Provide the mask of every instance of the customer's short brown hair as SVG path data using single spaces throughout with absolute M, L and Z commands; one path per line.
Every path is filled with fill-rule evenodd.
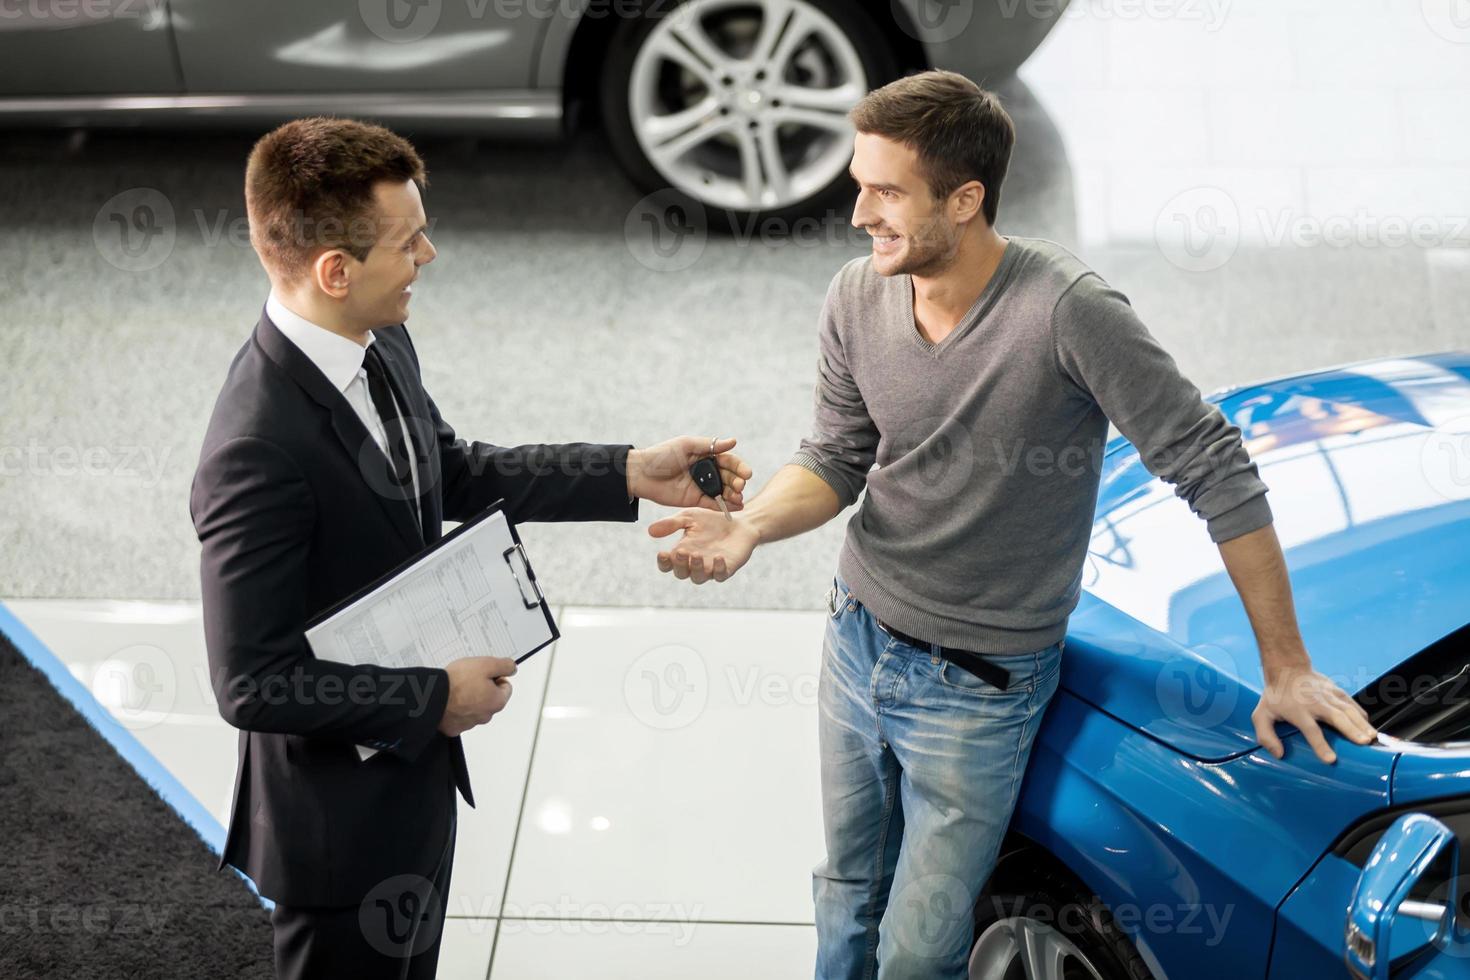
M 906 145 L 916 153 L 922 172 L 935 198 L 943 199 L 967 181 L 977 180 L 986 188 L 982 209 L 988 223 L 995 224 L 1001 189 L 1015 139 L 1013 123 L 996 96 L 958 73 L 940 70 L 931 70 L 901 78 L 865 95 L 849 113 L 857 132 L 879 136 Z
M 288 283 L 300 278 L 319 249 L 341 248 L 362 262 L 378 238 L 373 209 L 373 188 L 377 182 L 414 180 L 422 189 L 427 184 L 425 165 L 409 141 L 383 127 L 349 119 L 313 117 L 290 121 L 267 134 L 254 145 L 246 166 L 245 195 L 251 242 L 268 270 Z

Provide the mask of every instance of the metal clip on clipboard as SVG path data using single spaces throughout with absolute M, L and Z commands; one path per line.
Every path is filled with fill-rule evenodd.
M 515 580 L 525 608 L 530 609 L 536 608 L 544 600 L 544 596 L 534 576 L 522 544 L 518 542 L 503 552 L 503 558 L 510 569 L 512 575 Z M 511 560 L 513 554 L 519 554 L 522 565 L 526 572 L 526 578 L 534 594 L 534 598 L 527 598 L 525 585 Z

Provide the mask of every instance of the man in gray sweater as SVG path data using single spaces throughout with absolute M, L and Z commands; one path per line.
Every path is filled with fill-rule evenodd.
M 872 254 L 845 264 L 830 284 L 822 312 L 814 432 L 734 522 L 702 510 L 685 510 L 650 527 L 655 538 L 684 532 L 677 544 L 658 555 L 659 568 L 696 583 L 726 580 L 748 561 L 757 545 L 813 530 L 868 493 L 849 527 L 833 584 L 819 689 L 822 790 L 827 858 L 814 872 L 819 978 L 942 979 L 964 977 L 970 936 L 968 912 L 993 868 L 1041 717 L 1056 688 L 1067 620 L 1079 597 L 1109 418 L 1206 524 L 1253 624 L 1267 684 L 1253 718 L 1261 744 L 1281 758 L 1277 721 L 1297 726 L 1324 762 L 1335 761 L 1319 722 L 1362 744 L 1375 737 L 1364 710 L 1312 665 L 1297 628 L 1288 578 L 1263 484 L 1234 427 L 1181 373 L 1120 294 L 1067 250 L 1049 241 L 999 235 L 993 228 L 1015 132 L 996 98 L 953 72 L 924 72 L 875 90 L 851 112 L 857 133 L 851 171 L 860 188 L 851 222 L 872 236 Z

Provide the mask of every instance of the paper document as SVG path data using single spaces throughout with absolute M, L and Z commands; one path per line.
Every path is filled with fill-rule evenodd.
M 553 642 L 559 634 L 515 530 L 501 510 L 494 508 L 461 525 L 414 559 L 307 628 L 304 635 L 318 659 L 392 667 L 427 666 L 444 667 L 454 660 L 471 656 L 498 656 L 520 661 Z M 377 751 L 359 746 L 363 759 Z

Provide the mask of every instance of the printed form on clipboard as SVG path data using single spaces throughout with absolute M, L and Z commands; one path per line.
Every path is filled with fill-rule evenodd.
M 444 667 L 454 660 L 470 656 L 498 656 L 521 662 L 559 638 L 559 632 L 518 535 L 497 501 L 403 564 L 318 616 L 308 624 L 304 634 L 316 658 L 346 663 L 396 667 L 423 666 Z M 378 750 L 360 745 L 356 749 L 364 761 Z

